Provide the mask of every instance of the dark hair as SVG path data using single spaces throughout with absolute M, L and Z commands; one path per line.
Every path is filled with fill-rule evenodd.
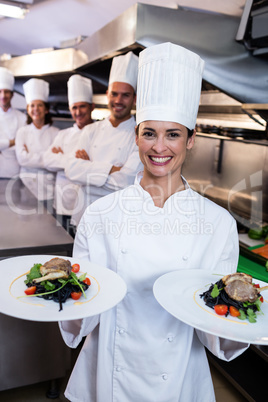
M 45 120 L 44 124 L 46 125 L 47 124 L 52 125 L 53 122 L 52 117 L 52 116 L 49 111 L 50 110 L 50 106 L 48 102 L 44 102 L 45 108 L 48 112 L 45 116 Z M 27 124 L 31 124 L 32 123 L 32 119 L 28 113 L 27 111 Z
M 194 133 L 194 129 L 191 129 L 191 130 L 187 128 L 188 134 L 188 139 L 192 137 Z

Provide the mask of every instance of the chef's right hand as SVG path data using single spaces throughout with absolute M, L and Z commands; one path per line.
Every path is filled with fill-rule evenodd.
M 112 167 L 109 173 L 110 174 L 120 171 L 122 167 L 112 166 Z

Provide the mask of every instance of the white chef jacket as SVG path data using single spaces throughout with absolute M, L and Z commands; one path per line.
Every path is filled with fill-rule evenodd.
M 224 273 L 236 272 L 238 257 L 238 237 L 235 221 L 227 211 L 190 189 L 186 181 L 186 189 L 171 196 L 166 202 L 163 208 L 156 207 L 148 192 L 144 191 L 139 184 L 139 177 L 132 186 L 102 198 L 88 207 L 79 224 L 74 246 L 74 256 L 94 262 L 107 267 L 119 274 L 127 284 L 127 293 L 124 299 L 115 307 L 100 315 L 85 319 L 60 323 L 60 328 L 65 341 L 70 347 L 76 347 L 84 336 L 88 334 L 70 378 L 65 395 L 73 402 L 204 402 L 215 401 L 212 381 L 203 343 L 218 357 L 225 360 L 231 360 L 243 352 L 248 345 L 219 338 L 196 330 L 173 317 L 160 306 L 153 295 L 153 285 L 156 279 L 167 272 L 183 269 L 204 269 Z
M 52 200 L 54 195 L 55 175 L 44 168 L 44 154 L 53 141 L 57 134 L 59 129 L 48 124 L 44 125 L 40 130 L 32 123 L 20 128 L 17 133 L 16 142 L 16 153 L 18 161 L 21 167 L 20 170 L 20 178 L 25 185 L 39 201 Z M 24 148 L 24 143 L 28 147 L 28 153 Z
M 20 169 L 19 164 L 17 160 L 15 150 L 15 146 L 9 147 L 10 140 L 15 139 L 17 131 L 21 127 L 26 124 L 26 115 L 18 110 L 14 109 L 11 106 L 5 113 L 1 107 L 0 110 L 0 178 L 10 178 L 18 174 Z
M 72 224 L 77 225 L 87 206 L 99 198 L 118 190 L 133 184 L 137 173 L 142 167 L 138 152 L 138 148 L 135 142 L 135 127 L 136 123 L 133 115 L 131 118 L 121 123 L 117 127 L 113 127 L 108 117 L 102 121 L 98 121 L 85 127 L 81 135 L 79 144 L 75 149 L 85 149 L 89 156 L 89 161 L 74 157 L 75 151 L 73 157 L 68 160 L 65 169 L 66 176 L 71 180 L 81 185 L 81 189 L 79 193 L 77 205 L 72 215 Z M 120 171 L 109 174 L 112 166 L 122 167 Z
M 73 152 L 77 147 L 82 130 L 75 123 L 72 127 L 62 130 L 58 133 L 55 139 L 44 155 L 44 166 L 50 171 L 57 172 L 56 176 L 54 206 L 58 215 L 71 215 L 78 201 L 78 192 L 80 188 L 80 185 L 73 182 L 66 177 L 64 170 L 69 158 L 73 155 Z M 64 153 L 52 153 L 52 147 L 61 147 Z

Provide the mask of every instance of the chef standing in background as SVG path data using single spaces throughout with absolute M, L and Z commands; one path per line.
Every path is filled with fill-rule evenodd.
M 60 131 L 51 145 L 44 155 L 44 164 L 47 169 L 53 172 L 57 172 L 56 177 L 54 204 L 57 219 L 70 234 L 74 235 L 70 221 L 73 209 L 79 207 L 79 202 L 78 193 L 80 185 L 69 180 L 66 176 L 64 170 L 69 157 L 73 154 L 73 150 L 76 149 L 82 131 L 85 127 L 93 122 L 91 114 L 94 109 L 92 84 L 91 80 L 76 74 L 71 76 L 67 83 L 68 91 L 68 101 L 71 114 L 75 122 L 72 127 Z
M 43 202 L 50 212 L 52 212 L 52 207 L 54 194 L 55 176 L 54 174 L 45 169 L 44 158 L 44 154 L 55 138 L 59 130 L 58 128 L 52 126 L 52 119 L 49 110 L 49 105 L 48 101 L 49 95 L 49 84 L 45 80 L 32 78 L 23 85 L 27 106 L 27 125 L 19 129 L 17 133 L 16 144 L 16 153 L 18 161 L 20 165 L 20 178 L 24 184 L 38 200 Z
M 108 117 L 101 121 L 96 122 L 84 128 L 80 141 L 72 157 L 69 159 L 65 169 L 66 176 L 71 180 L 81 185 L 81 190 L 79 196 L 79 202 L 73 212 L 72 217 L 72 224 L 77 225 L 86 207 L 99 198 L 133 183 L 136 173 L 142 166 L 139 158 L 138 149 L 135 143 L 135 119 L 131 114 L 132 107 L 135 105 L 138 67 L 138 58 L 133 52 L 129 52 L 125 55 L 113 58 L 109 79 L 109 84 L 107 92 L 108 106 L 110 113 Z
M 19 128 L 26 124 L 26 118 L 25 114 L 11 107 L 11 103 L 14 87 L 14 76 L 9 70 L 3 67 L 0 67 L 0 178 L 10 178 L 18 174 L 20 169 L 16 156 L 15 149 L 15 140 L 16 134 Z

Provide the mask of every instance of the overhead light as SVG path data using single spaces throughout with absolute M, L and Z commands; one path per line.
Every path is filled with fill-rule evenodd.
M 5 2 L 0 2 L 0 14 L 1 16 L 14 18 L 23 19 L 28 11 L 30 11 L 25 6 L 21 5 L 14 5 L 14 3 L 3 1 Z

